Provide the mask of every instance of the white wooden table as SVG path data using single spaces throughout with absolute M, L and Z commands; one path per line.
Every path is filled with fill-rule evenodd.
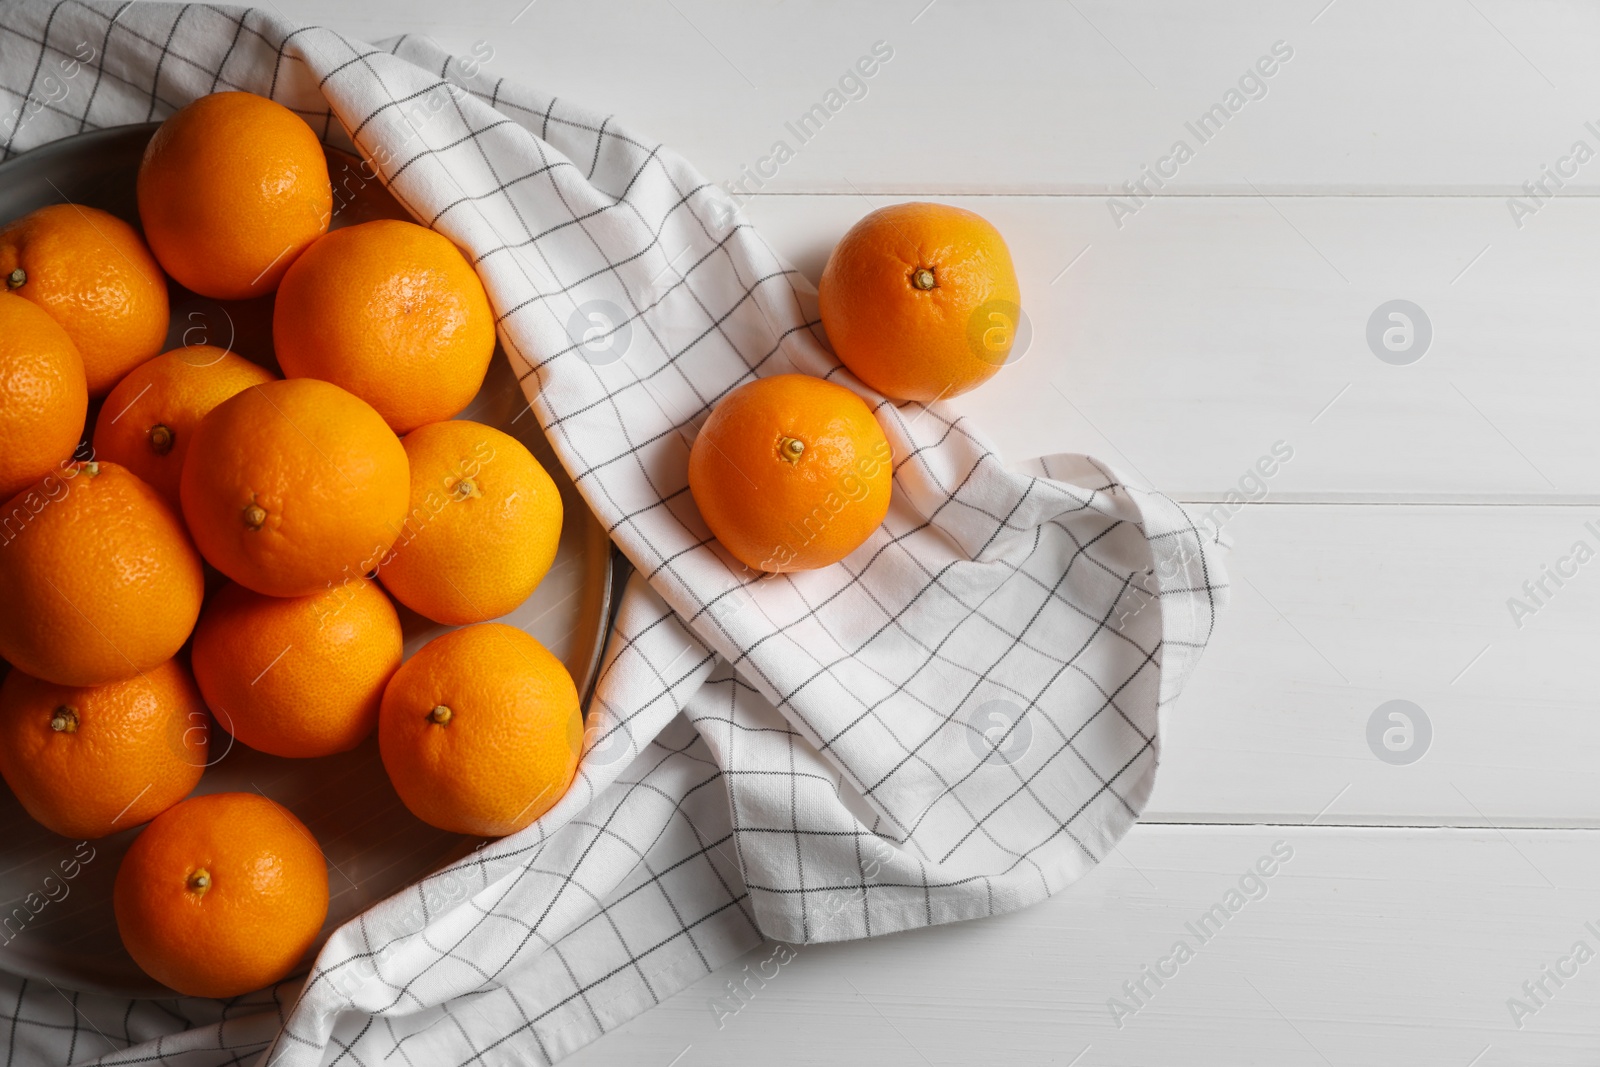
M 1574 543 L 1600 551 L 1600 63 L 1600 8 L 1580 0 L 1374 0 L 1061 2 L 636 0 L 276 1 L 282 12 L 370 39 L 419 32 L 460 53 L 492 49 L 491 70 L 596 107 L 678 149 L 717 181 L 765 169 L 745 214 L 814 280 L 836 238 L 872 205 L 931 197 L 979 210 L 1007 235 L 1035 336 L 1024 358 L 960 404 L 1011 457 L 1087 451 L 1203 510 L 1241 486 L 1258 498 L 1230 518 L 1236 602 L 1166 730 L 1163 769 L 1146 819 L 1100 869 L 1050 902 L 1014 916 L 859 943 L 807 948 L 720 1025 L 708 1002 L 769 948 L 702 981 L 567 1061 L 572 1064 L 1129 1064 L 1581 1064 L 1600 1055 L 1600 730 L 1593 664 L 1600 641 L 1600 559 L 1579 565 Z M 1292 854 L 1251 902 L 1180 966 L 1160 961 L 1277 841 Z M 894 53 L 776 173 L 760 160 L 880 40 Z M 1381 760 L 1367 738 L 1373 712 L 1397 698 L 1423 709 L 1433 736 L 1411 735 L 1410 764 Z M 1410 300 L 1432 326 L 1426 352 L 1369 346 L 1368 319 L 1389 300 Z M 1248 474 L 1281 441 L 1294 456 L 1258 486 Z M 1196 135 L 1192 127 L 1233 89 L 1240 106 Z

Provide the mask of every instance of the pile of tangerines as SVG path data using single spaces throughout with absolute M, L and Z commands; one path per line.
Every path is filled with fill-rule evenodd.
M 493 312 L 470 263 L 447 238 L 411 222 L 377 221 L 331 230 L 332 194 L 323 148 L 302 118 L 260 96 L 230 91 L 201 98 L 170 117 L 150 140 L 137 179 L 140 230 L 105 212 L 71 203 L 45 207 L 0 228 L 0 537 L 0 654 L 11 668 L 0 688 L 0 773 L 31 816 L 61 835 L 92 839 L 145 824 L 118 868 L 113 904 L 124 946 L 148 974 L 181 993 L 223 998 L 284 978 L 312 947 L 328 911 L 326 860 L 311 833 L 288 809 L 254 792 L 190 796 L 208 763 L 212 717 L 240 743 L 280 757 L 309 758 L 350 750 L 376 729 L 381 758 L 398 796 L 419 819 L 452 832 L 493 837 L 525 828 L 561 798 L 574 776 L 583 737 L 579 694 L 562 663 L 525 631 L 495 622 L 531 595 L 555 557 L 563 513 L 556 484 L 520 442 L 488 426 L 454 418 L 480 390 L 496 340 Z M 739 386 L 716 405 L 691 446 L 688 485 L 709 530 L 733 558 L 772 574 L 839 562 L 881 525 L 889 505 L 893 454 L 871 410 L 853 391 L 818 378 L 788 373 Z M 909 204 L 873 212 L 849 232 L 831 257 L 820 286 L 822 322 L 839 356 L 862 381 L 890 398 L 929 402 L 974 388 L 1006 362 L 1021 309 L 1010 257 L 998 233 L 976 214 L 938 205 Z M 168 351 L 168 279 L 219 301 L 273 296 L 274 370 L 205 344 Z M 423 617 L 455 627 L 403 663 L 401 625 L 391 597 Z
M 0 228 L 0 532 L 0 654 L 12 667 L 0 689 L 0 772 L 29 814 L 55 833 L 91 839 L 147 823 L 118 868 L 113 905 L 124 945 L 147 973 L 184 994 L 230 997 L 287 975 L 312 944 L 328 911 L 327 864 L 313 835 L 287 808 L 252 792 L 189 796 L 208 763 L 212 717 L 240 743 L 281 757 L 318 757 L 355 748 L 376 728 L 382 759 L 398 795 L 421 820 L 462 834 L 503 835 L 528 825 L 561 797 L 576 768 L 582 733 L 578 693 L 563 664 L 530 635 L 493 621 L 523 603 L 553 563 L 562 523 L 561 497 L 548 472 L 510 435 L 454 416 L 480 391 L 495 344 L 494 316 L 473 268 L 449 240 L 415 223 L 381 220 L 330 231 L 332 195 L 325 154 L 308 124 L 281 105 L 243 92 L 202 97 L 167 120 L 150 140 L 137 179 L 140 231 L 110 214 L 73 203 L 48 206 Z M 196 345 L 158 354 L 169 331 L 168 279 L 219 301 L 272 295 L 272 342 L 281 376 L 228 350 Z M 461 627 L 433 640 L 402 665 L 402 622 L 390 597 L 426 618 Z
M 1007 245 L 993 225 L 970 211 L 933 203 L 908 203 L 875 210 L 852 227 L 833 250 L 819 283 L 820 316 L 835 355 L 864 383 L 889 399 L 931 403 L 965 393 L 986 381 L 1011 359 L 1023 320 L 1017 281 Z M 840 385 L 805 375 L 788 374 L 755 380 L 731 392 L 716 405 L 690 448 L 689 485 L 698 509 L 717 541 L 744 566 L 770 574 L 836 564 L 858 548 L 886 518 L 891 494 L 893 452 L 872 412 L 855 393 Z

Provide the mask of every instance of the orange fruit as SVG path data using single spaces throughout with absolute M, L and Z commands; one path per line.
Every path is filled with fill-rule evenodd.
M 820 313 L 825 330 L 838 358 L 863 382 L 886 397 L 929 403 L 964 393 L 990 378 L 1008 359 L 1020 317 L 1020 293 L 1008 248 L 998 231 L 979 215 L 959 208 L 933 203 L 908 203 L 875 210 L 856 223 L 833 250 L 819 282 Z
M 8 498 L 53 471 L 76 451 L 87 412 L 87 388 L 81 360 L 68 334 L 45 312 L 27 300 L 0 292 L 0 498 Z
M 298 115 L 274 101 L 246 92 L 221 92 L 198 98 L 166 119 L 146 147 L 136 182 L 139 212 L 152 252 L 171 276 L 193 292 L 217 299 L 245 299 L 272 292 L 295 259 L 329 227 L 332 209 L 332 190 L 325 156 L 315 133 Z
M 129 679 L 93 687 L 63 687 L 13 669 L 0 687 L 0 773 L 31 817 L 59 835 L 82 839 L 97 838 L 144 823 L 183 799 L 196 785 L 208 760 L 208 712 L 186 669 L 169 659 Z
M 74 462 L 11 498 L 0 510 L 0 651 L 0 656 L 22 671 L 62 685 L 89 686 L 130 678 L 172 657 L 186 641 L 199 614 L 203 592 L 202 564 L 180 521 L 159 494 L 127 470 L 109 462 Z
M 131 370 L 108 395 L 93 430 L 94 455 L 127 467 L 163 495 L 174 509 L 180 508 L 179 488 L 180 474 L 195 429 L 202 417 L 218 404 L 250 386 L 274 380 L 274 374 L 235 354 L 207 344 L 174 349 Z
M 449 632 L 429 642 L 397 671 L 385 689 L 378 723 L 382 761 L 400 798 L 416 817 L 438 828 L 463 834 L 502 836 L 525 828 L 561 799 L 576 770 L 584 732 L 578 694 L 568 670 L 541 643 L 520 629 L 499 623 L 484 623 Z
M 463 419 L 421 426 L 403 439 L 411 470 L 410 511 L 391 560 L 380 566 L 379 576 L 388 590 L 403 604 L 433 621 L 455 625 L 485 621 L 510 613 L 532 593 L 555 558 L 564 512 L 558 489 L 548 473 L 519 441 L 490 427 Z
M 861 545 L 885 518 L 891 496 L 892 452 L 868 405 L 845 387 L 806 375 L 788 374 L 758 379 L 737 388 L 716 405 L 692 444 L 688 473 L 691 494 L 712 533 L 731 554 L 748 567 L 773 573 L 812 569 L 838 562 Z
M 99 209 L 72 204 L 45 206 L 0 229 L 0 274 L 11 291 L 33 302 L 50 314 L 72 339 L 83 362 L 89 396 L 102 396 L 129 370 L 160 352 L 170 323 L 166 281 L 159 266 L 134 228 L 122 220 Z
M 305 596 L 374 569 L 388 552 L 404 522 L 409 490 L 408 463 L 399 440 L 370 406 L 334 384 L 298 378 L 249 387 L 218 405 L 197 425 L 179 483 L 183 512 L 200 551 L 213 566 L 243 586 L 271 596 Z
M 113 893 L 114 912 L 123 944 L 138 965 L 152 977 L 187 997 L 227 998 L 269 986 L 288 976 L 314 946 L 328 911 L 327 861 L 310 831 L 286 807 L 253 793 L 218 793 L 191 798 L 160 814 L 134 841 L 118 868 Z
M 273 310 L 273 341 L 279 363 L 287 377 L 313 377 L 337 383 L 373 405 L 398 434 L 450 417 L 465 408 L 481 387 L 495 344 L 495 321 L 482 285 L 462 253 L 444 236 L 408 221 L 378 220 L 330 232 L 304 253 L 286 273 Z
M 380 588 L 362 577 L 325 592 L 298 598 L 268 597 L 231 583 L 210 597 L 195 630 L 192 647 L 193 669 L 203 695 L 222 725 L 239 741 L 257 750 L 284 757 L 316 757 L 349 750 L 361 742 L 375 727 L 384 686 L 401 663 L 403 638 L 397 613 Z

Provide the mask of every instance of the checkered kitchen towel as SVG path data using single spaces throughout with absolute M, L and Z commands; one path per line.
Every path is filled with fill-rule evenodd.
M 358 147 L 414 216 L 468 250 L 493 299 L 502 339 L 538 418 L 580 490 L 634 564 L 591 714 L 595 737 L 573 789 L 542 821 L 372 909 L 331 936 L 308 981 L 234 1001 L 121 1002 L 0 976 L 0 1044 L 9 1063 L 239 1064 L 267 1051 L 274 1065 L 552 1062 L 767 939 L 796 943 L 855 938 L 1020 909 L 1066 886 L 1096 864 L 1135 821 L 1151 790 L 1158 756 L 1158 710 L 1175 697 L 1211 633 L 1225 587 L 1215 548 L 1178 506 L 1081 455 L 1057 455 L 1013 469 L 947 407 L 890 404 L 850 377 L 826 348 L 811 287 L 738 217 L 728 196 L 675 155 L 610 118 L 515 85 L 417 39 L 375 47 L 254 10 L 179 5 L 11 0 L 0 14 L 0 130 L 6 156 L 84 130 L 162 118 L 197 96 L 228 88 L 267 94 L 299 112 L 330 145 Z M 685 487 L 689 441 L 712 405 L 751 377 L 794 371 L 839 381 L 867 398 L 894 448 L 894 503 L 882 528 L 840 566 L 764 580 L 742 570 L 710 538 Z M 597 339 L 590 324 L 621 318 Z

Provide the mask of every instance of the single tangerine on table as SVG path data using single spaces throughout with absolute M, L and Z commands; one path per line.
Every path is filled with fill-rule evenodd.
M 316 379 L 290 379 L 248 387 L 215 407 L 196 427 L 180 480 L 181 507 L 198 547 L 208 562 L 237 583 L 267 596 L 305 596 L 362 575 L 380 565 L 402 528 L 409 496 L 408 460 L 400 441 L 369 405 L 337 386 Z
M 254 793 L 218 793 L 190 798 L 159 815 L 132 843 L 117 872 L 113 893 L 114 916 L 125 948 L 144 972 L 183 995 L 224 999 L 262 988 L 286 978 L 313 947 L 328 912 L 328 877 L 324 853 L 306 826 L 285 807 Z
M 466 258 L 445 236 L 408 221 L 378 220 L 334 231 L 314 243 L 286 273 L 274 306 L 273 339 L 279 363 L 287 377 L 315 377 L 337 384 L 372 404 L 398 434 L 448 418 L 465 408 L 481 387 L 495 346 L 495 322 L 484 288 Z
M 89 396 L 103 396 L 127 371 L 158 354 L 168 332 L 169 312 L 166 279 L 136 229 L 103 210 L 72 204 L 56 204 L 41 208 L 0 228 L 0 276 L 8 290 L 35 303 L 52 316 L 72 339 L 83 362 Z
M 956 207 L 930 203 L 908 203 L 875 210 L 856 223 L 833 250 L 819 282 L 819 307 L 824 329 L 839 359 L 864 383 L 889 398 L 927 403 L 965 393 L 991 377 L 1008 361 L 1021 319 L 1020 293 L 1009 251 L 999 232 L 980 215 Z
M 757 379 L 736 389 L 718 402 L 691 447 L 688 476 L 691 494 L 713 535 L 736 558 L 750 568 L 773 573 L 812 569 L 838 562 L 862 544 L 886 517 L 891 495 L 893 457 L 886 438 L 866 403 L 844 387 L 807 375 L 789 374 Z
M 283 757 L 317 757 L 352 749 L 373 731 L 385 684 L 401 664 L 403 639 L 399 617 L 383 591 L 372 581 L 359 577 L 325 592 L 298 598 L 268 597 L 231 583 L 209 598 L 194 632 L 192 649 L 193 669 L 202 693 L 220 722 L 239 741 L 256 750 Z
M 93 434 L 94 455 L 127 467 L 163 495 L 174 509 L 180 508 L 179 486 L 182 467 L 198 422 L 216 405 L 248 387 L 274 380 L 273 373 L 235 354 L 210 345 L 195 345 L 169 351 L 132 369 L 108 395 Z
M 380 566 L 379 576 L 387 589 L 403 604 L 433 621 L 455 625 L 492 620 L 512 611 L 530 596 L 553 563 L 561 532 L 563 507 L 559 491 L 548 473 L 519 441 L 493 428 L 466 420 L 452 420 L 419 427 L 403 439 L 411 470 L 411 505 L 404 532 L 396 543 L 392 559 Z
M 172 657 L 186 641 L 199 614 L 203 592 L 202 564 L 179 518 L 156 491 L 121 466 L 108 462 L 73 462 L 12 497 L 0 510 L 0 656 L 22 671 L 62 685 L 89 686 L 129 678 Z
M 87 387 L 81 359 L 69 335 L 45 311 L 29 301 L 0 291 L 0 499 L 7 499 L 54 470 L 73 455 L 79 443 L 87 410 Z
M 130 679 L 92 687 L 61 686 L 12 670 L 0 687 L 0 773 L 29 814 L 50 830 L 67 837 L 93 839 L 142 824 L 183 799 L 197 783 L 207 762 L 209 715 L 190 675 L 176 660 L 167 660 Z
M 196 99 L 166 119 L 147 145 L 136 180 L 139 212 L 152 252 L 169 274 L 189 290 L 216 299 L 246 299 L 272 292 L 295 259 L 328 228 L 332 213 L 332 190 L 325 156 L 316 135 L 302 118 L 275 101 L 246 92 L 220 92 Z
M 552 807 L 568 789 L 576 770 L 584 732 L 577 689 L 564 665 L 538 641 L 520 629 L 499 623 L 483 623 L 452 631 L 429 642 L 397 671 L 384 691 L 379 722 L 380 755 L 395 790 L 414 816 L 438 828 L 462 834 L 502 836 L 525 828 Z

